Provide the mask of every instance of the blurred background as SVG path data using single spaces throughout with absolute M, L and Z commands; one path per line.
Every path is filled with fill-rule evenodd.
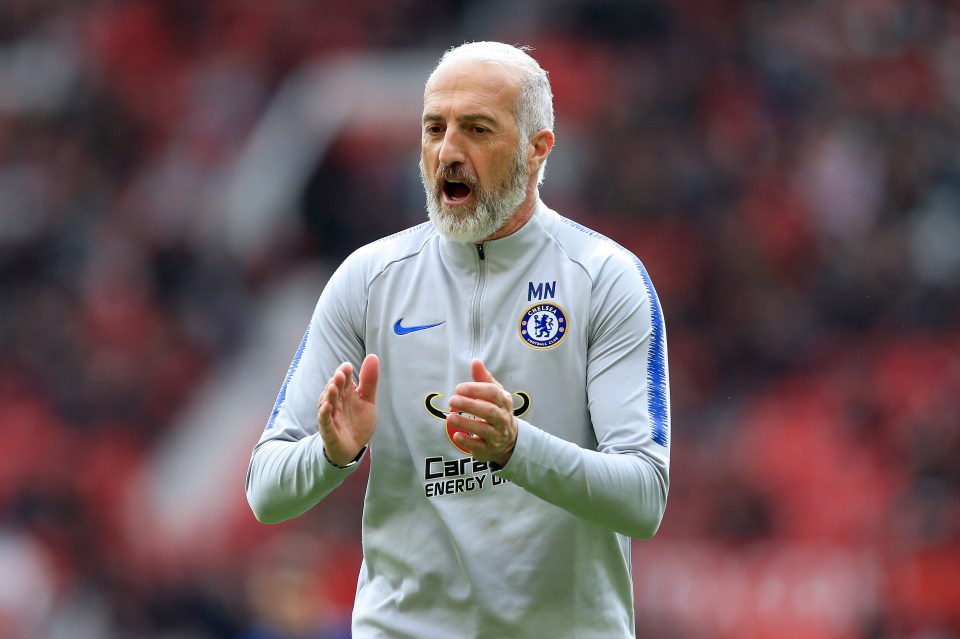
M 205 0 L 1 0 L 0 25 L 0 637 L 328 639 L 345 637 L 360 559 L 359 528 L 365 469 L 304 517 L 275 527 L 255 523 L 243 494 L 245 467 L 329 270 L 360 244 L 426 219 L 417 165 L 422 86 L 443 50 L 467 40 L 492 39 L 531 46 L 555 85 L 558 139 L 541 194 L 549 206 L 616 239 L 642 258 L 658 289 L 668 326 L 673 410 L 673 472 L 668 510 L 657 538 L 634 546 L 638 636 L 648 638 L 940 639 L 960 636 L 960 4 L 949 0 L 642 0 L 444 0 Z

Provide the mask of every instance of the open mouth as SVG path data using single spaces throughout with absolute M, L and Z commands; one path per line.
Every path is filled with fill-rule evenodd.
M 444 180 L 442 190 L 446 200 L 450 203 L 459 203 L 467 199 L 470 195 L 472 191 L 471 187 L 466 183 L 454 180 Z

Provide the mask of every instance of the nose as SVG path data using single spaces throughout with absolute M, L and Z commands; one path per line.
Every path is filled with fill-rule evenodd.
M 460 134 L 456 127 L 448 127 L 444 134 L 440 147 L 438 159 L 441 165 L 447 167 L 457 164 L 461 164 L 465 161 L 465 157 Z

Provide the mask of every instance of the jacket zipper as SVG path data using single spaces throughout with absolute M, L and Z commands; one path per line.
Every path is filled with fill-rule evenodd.
M 482 341 L 482 318 L 481 314 L 483 293 L 484 293 L 486 276 L 485 267 L 485 251 L 482 243 L 476 245 L 478 257 L 478 277 L 477 286 L 475 292 L 472 313 L 472 329 L 473 333 L 472 338 L 471 357 L 478 357 L 481 355 Z

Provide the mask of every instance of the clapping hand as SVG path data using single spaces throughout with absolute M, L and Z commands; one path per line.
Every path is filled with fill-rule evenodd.
M 455 432 L 453 436 L 456 444 L 471 453 L 476 460 L 493 462 L 504 467 L 512 455 L 516 442 L 518 429 L 513 410 L 513 397 L 491 374 L 480 359 L 474 359 L 471 363 L 472 381 L 459 384 L 449 402 L 452 412 L 446 417 L 449 425 L 464 432 Z
M 328 382 L 318 401 L 318 417 L 319 431 L 324 443 L 324 448 L 327 458 L 336 465 L 345 466 L 355 459 L 370 440 L 376 425 L 377 414 L 376 397 L 380 369 L 378 356 L 370 354 L 362 362 L 358 376 L 359 384 L 353 380 L 353 365 L 347 362 L 340 365 Z

